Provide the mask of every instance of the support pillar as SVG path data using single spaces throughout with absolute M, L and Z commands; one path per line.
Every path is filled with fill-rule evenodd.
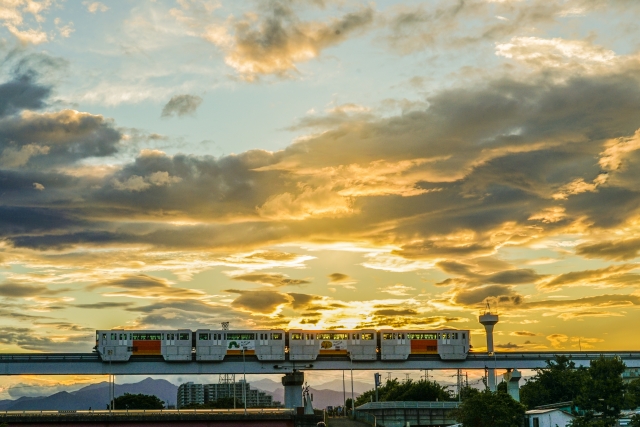
M 520 401 L 519 394 L 519 382 L 521 378 L 521 373 L 516 369 L 512 369 L 514 370 L 509 369 L 503 376 L 504 379 L 507 383 L 507 390 L 509 395 L 515 400 L 519 402 Z
M 302 386 L 304 382 L 304 372 L 294 372 L 285 374 L 282 378 L 282 384 L 284 387 L 285 402 L 284 403 L 285 408 L 290 409 L 295 409 L 303 406 L 302 401 Z

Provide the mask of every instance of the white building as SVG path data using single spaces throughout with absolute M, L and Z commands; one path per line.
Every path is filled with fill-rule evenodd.
M 554 408 L 550 409 L 537 409 L 526 411 L 526 427 L 566 427 L 576 417 L 571 414 L 558 408 Z

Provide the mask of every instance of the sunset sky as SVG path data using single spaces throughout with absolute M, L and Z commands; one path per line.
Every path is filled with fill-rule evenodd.
M 640 349 L 636 335 L 640 317 L 640 31 L 638 0 L 377 0 L 129 0 L 102 2 L 71 0 L 0 0 L 0 351 L 5 352 L 91 352 L 96 328 L 217 328 L 225 320 L 233 328 L 471 328 L 473 348 L 483 351 L 485 340 L 476 316 L 487 301 L 502 317 L 496 329 L 497 350 Z

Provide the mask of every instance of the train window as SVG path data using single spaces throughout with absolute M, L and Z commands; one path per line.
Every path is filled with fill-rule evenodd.
M 190 338 L 190 334 L 188 333 L 181 333 L 180 332 L 178 340 L 189 340 Z
M 329 333 L 318 333 L 317 335 L 317 339 L 320 340 L 330 340 L 331 338 L 331 334 Z
M 466 339 L 466 334 L 464 333 L 462 333 L 462 339 Z
M 436 333 L 407 333 L 407 338 L 411 340 L 435 340 L 438 338 Z
M 391 333 L 383 333 L 383 340 L 391 340 L 393 338 L 393 334 Z
M 105 333 L 103 333 L 103 339 L 106 339 L 107 338 L 107 334 Z
M 205 333 L 200 333 L 199 336 L 199 340 L 208 340 L 209 338 L 209 334 Z
M 228 333 L 226 339 L 229 340 L 255 340 L 256 334 L 254 333 Z
M 271 333 L 271 340 L 282 340 L 282 333 Z
M 439 332 L 437 335 L 437 339 L 441 339 L 441 335 Z
M 362 339 L 365 340 L 373 340 L 373 333 L 362 333 Z
M 398 334 L 398 338 L 401 339 L 405 339 L 405 338 L 404 334 Z
M 305 339 L 308 340 L 313 340 L 314 338 L 313 339 L 313 334 L 305 334 Z
M 133 333 L 132 335 L 132 339 L 135 340 L 161 340 L 162 338 L 162 334 L 158 334 L 138 333 Z
M 113 340 L 117 339 L 116 338 L 116 334 L 115 333 L 111 333 L 110 335 L 110 339 Z
M 455 337 L 453 338 L 458 339 L 458 333 L 454 333 Z
M 100 340 L 99 339 L 99 333 L 96 333 L 96 341 Z
M 291 333 L 290 338 L 293 340 L 302 340 L 302 334 L 300 333 Z

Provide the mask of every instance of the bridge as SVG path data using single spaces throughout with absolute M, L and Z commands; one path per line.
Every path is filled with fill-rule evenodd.
M 578 366 L 589 366 L 590 361 L 600 357 L 618 357 L 630 368 L 640 368 L 640 351 L 584 351 L 580 352 L 532 352 L 470 353 L 465 361 L 442 360 L 436 356 L 427 356 L 413 357 L 407 360 L 351 361 L 347 356 L 335 357 L 319 357 L 316 361 L 304 362 L 295 362 L 291 361 L 273 362 L 259 361 L 253 357 L 247 356 L 245 360 L 240 356 L 227 357 L 223 362 L 166 362 L 160 357 L 145 357 L 124 362 L 102 362 L 97 353 L 26 353 L 0 354 L 0 375 L 155 375 L 198 374 L 284 374 L 292 372 L 327 370 L 335 371 L 344 370 L 389 370 L 460 369 L 470 370 L 477 369 L 532 369 L 546 367 L 546 360 L 552 360 L 557 355 L 567 356 Z
M 285 393 L 285 407 L 292 408 L 302 406 L 301 394 L 305 371 L 367 370 L 388 371 L 400 370 L 473 369 L 487 369 L 490 375 L 498 369 L 514 370 L 542 368 L 557 355 L 567 356 L 578 366 L 589 366 L 590 361 L 602 356 L 610 358 L 619 357 L 629 368 L 640 368 L 640 351 L 584 351 L 582 352 L 535 352 L 469 353 L 467 360 L 443 360 L 436 356 L 415 356 L 405 360 L 352 361 L 347 355 L 334 357 L 322 356 L 311 362 L 297 362 L 291 361 L 273 362 L 259 361 L 256 357 L 227 356 L 222 362 L 198 362 L 194 360 L 186 362 L 166 362 L 159 356 L 133 358 L 126 362 L 103 362 L 97 353 L 28 353 L 0 354 L 0 375 L 110 375 L 111 379 L 114 375 L 241 374 L 281 374 Z M 513 377 L 508 374 L 508 392 L 517 394 L 519 375 Z

